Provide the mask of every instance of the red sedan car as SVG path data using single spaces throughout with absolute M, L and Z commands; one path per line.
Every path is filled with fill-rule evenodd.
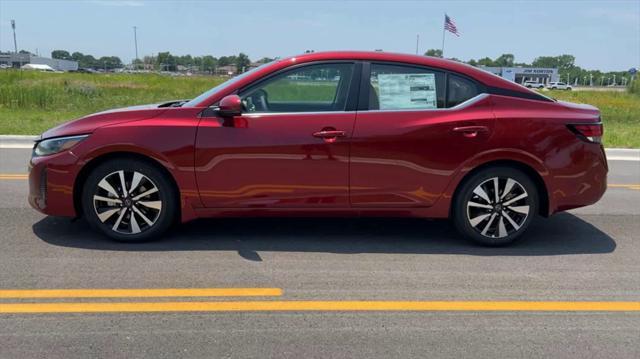
M 116 240 L 133 241 L 156 238 L 178 219 L 183 222 L 202 217 L 227 216 L 405 216 L 452 219 L 462 235 L 486 245 L 508 244 L 522 234 L 537 214 L 544 216 L 597 202 L 606 190 L 607 164 L 601 141 L 603 131 L 598 108 L 557 101 L 474 67 L 438 58 L 378 52 L 325 52 L 280 59 L 226 81 L 194 99 L 120 109 L 93 114 L 46 131 L 35 144 L 30 166 L 30 204 L 47 215 L 85 217 L 92 226 Z

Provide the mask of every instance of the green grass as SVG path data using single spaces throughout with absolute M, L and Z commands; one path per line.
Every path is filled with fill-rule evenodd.
M 640 94 L 634 94 L 625 92 L 603 91 L 551 91 L 543 93 L 559 100 L 593 105 L 600 109 L 601 113 L 602 121 L 604 125 L 604 137 L 603 142 L 606 147 L 640 148 Z
M 334 98 L 338 85 L 337 81 L 318 82 L 300 81 L 278 81 L 266 86 L 265 89 L 269 95 L 269 100 L 274 101 L 312 101 L 331 102 Z
M 189 77 L 174 77 L 152 74 L 96 74 L 46 73 L 10 70 L 0 71 L 0 134 L 38 134 L 49 128 L 66 121 L 92 113 L 108 109 L 141 104 L 155 103 L 170 100 L 191 98 L 220 83 L 225 79 L 214 77 L 197 76 Z M 625 147 L 640 148 L 640 90 L 634 93 L 577 91 L 545 91 L 546 94 L 561 100 L 590 104 L 600 108 L 605 128 L 604 142 L 607 147 Z M 279 101 L 301 96 L 293 88 L 278 88 L 277 95 Z M 334 91 L 331 82 L 321 90 L 314 88 L 317 100 L 323 100 Z
M 171 100 L 192 98 L 223 81 L 223 78 L 198 76 L 190 77 L 174 77 L 152 74 L 92 74 L 50 73 L 7 70 L 0 72 L 0 134 L 38 134 L 55 125 L 92 113 L 109 109 L 134 105 L 154 103 Z

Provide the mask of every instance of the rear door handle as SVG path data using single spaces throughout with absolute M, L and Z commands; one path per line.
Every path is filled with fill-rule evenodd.
M 457 132 L 462 133 L 464 137 L 470 138 L 474 138 L 477 137 L 478 133 L 485 133 L 489 132 L 489 131 L 488 127 L 484 126 L 464 126 L 460 127 L 457 127 L 453 128 L 453 132 Z
M 323 130 L 316 132 L 313 133 L 313 136 L 317 138 L 321 138 L 325 140 L 325 142 L 335 142 L 338 137 L 344 137 L 347 133 L 344 131 L 332 129 L 323 129 Z
M 314 138 L 315 137 L 322 138 L 343 137 L 346 135 L 345 131 L 337 130 L 324 130 L 313 133 Z

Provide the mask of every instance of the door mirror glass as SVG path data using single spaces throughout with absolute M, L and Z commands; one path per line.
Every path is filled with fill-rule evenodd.
M 221 100 L 218 105 L 217 114 L 222 117 L 232 117 L 241 115 L 242 111 L 242 101 L 238 95 L 228 95 Z

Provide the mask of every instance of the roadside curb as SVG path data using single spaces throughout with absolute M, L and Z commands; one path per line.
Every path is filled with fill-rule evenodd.
M 0 135 L 0 149 L 30 149 L 33 147 L 33 143 L 38 136 L 24 135 Z
M 640 149 L 628 149 L 610 148 L 606 148 L 605 151 L 608 160 L 611 161 L 619 160 L 622 161 L 640 161 Z
M 39 136 L 21 135 L 0 135 L 0 149 L 32 149 L 34 140 Z M 608 161 L 640 161 L 640 149 L 610 148 L 606 148 L 605 150 Z

